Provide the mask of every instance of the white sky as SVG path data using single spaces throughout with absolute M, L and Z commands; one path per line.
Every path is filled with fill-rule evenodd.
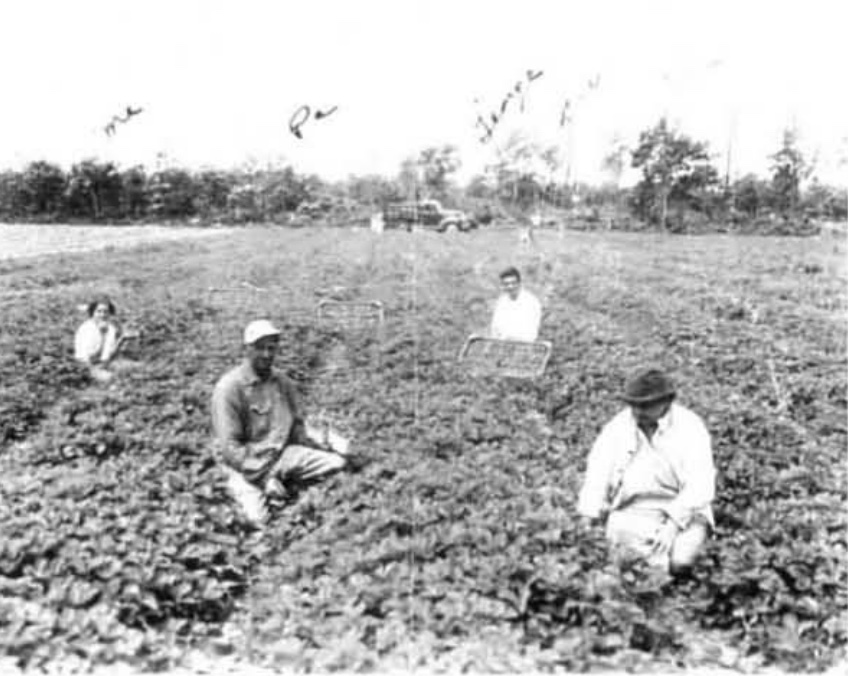
M 0 92 L 0 168 L 19 167 L 31 160 L 46 159 L 66 166 L 87 157 L 153 166 L 158 152 L 185 166 L 216 165 L 226 167 L 283 158 L 298 169 L 333 179 L 352 173 L 396 173 L 402 159 L 431 144 L 453 143 L 461 147 L 464 179 L 493 159 L 493 146 L 480 144 L 475 114 L 493 109 L 529 68 L 545 72 L 528 87 L 523 114 L 514 100 L 494 140 L 503 140 L 514 127 L 534 138 L 567 147 L 568 133 L 558 125 L 563 100 L 585 94 L 575 109 L 570 145 L 576 179 L 602 181 L 601 161 L 616 134 L 630 144 L 665 111 L 682 132 L 709 143 L 723 172 L 729 135 L 733 140 L 732 174 L 768 172 L 768 155 L 778 149 L 783 127 L 796 123 L 803 150 L 818 157 L 818 175 L 826 181 L 848 186 L 848 166 L 837 166 L 841 156 L 848 156 L 847 2 L 658 1 L 465 0 L 4 0 L 0 6 Z M 305 124 L 301 141 L 288 132 L 289 117 L 300 104 L 339 108 L 330 118 Z M 107 138 L 103 126 L 129 104 L 145 110 Z M 600 87 L 588 92 L 585 82 L 600 72 Z

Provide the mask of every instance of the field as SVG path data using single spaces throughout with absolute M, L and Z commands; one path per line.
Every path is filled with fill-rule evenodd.
M 0 656 L 20 667 L 129 663 L 145 669 L 165 669 L 203 657 L 297 671 L 676 671 L 693 667 L 822 671 L 845 660 L 848 596 L 846 525 L 846 248 L 844 240 L 538 232 L 536 246 L 519 247 L 514 231 L 449 235 L 333 230 L 248 229 L 219 237 L 0 263 L 0 486 Z M 637 568 L 613 575 L 602 539 L 577 530 L 574 508 L 588 449 L 602 424 L 619 409 L 615 398 L 628 374 L 647 362 L 671 368 L 684 403 L 706 418 L 718 466 L 717 532 L 691 581 L 656 581 Z M 208 449 L 208 402 L 215 380 L 239 359 L 239 333 L 246 321 L 264 313 L 285 329 L 279 361 L 299 383 L 311 416 L 328 420 L 352 437 L 361 462 L 280 510 L 263 538 L 250 533 L 231 507 Z M 500 269 L 514 262 L 546 306 L 541 337 L 555 346 L 545 374 L 533 382 L 472 377 L 457 367 L 456 355 L 467 334 L 486 327 Z M 122 318 L 142 328 L 143 340 L 130 355 L 137 363 L 111 388 L 96 387 L 71 361 L 71 342 L 83 304 L 95 290 L 111 294 Z M 314 304 L 323 298 L 382 301 L 386 315 L 382 334 L 349 336 L 314 326 Z
M 152 242 L 170 241 L 221 234 L 221 229 L 204 229 L 183 227 L 143 226 L 95 226 L 19 225 L 0 223 L 0 260 L 59 253 L 67 253 L 132 246 Z

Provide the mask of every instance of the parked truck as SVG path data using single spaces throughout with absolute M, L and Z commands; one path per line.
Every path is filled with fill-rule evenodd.
M 386 205 L 383 212 L 383 220 L 385 228 L 405 228 L 411 231 L 414 226 L 433 229 L 439 232 L 459 231 L 463 232 L 468 231 L 477 227 L 477 223 L 460 210 L 445 209 L 437 200 L 430 199 L 417 202 L 409 202 L 390 204 Z

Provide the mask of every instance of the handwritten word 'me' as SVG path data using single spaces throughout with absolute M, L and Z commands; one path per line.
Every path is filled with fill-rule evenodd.
M 495 129 L 506 113 L 510 102 L 516 96 L 520 97 L 520 111 L 524 112 L 524 93 L 523 88 L 526 83 L 528 85 L 543 75 L 543 71 L 533 71 L 529 69 L 526 72 L 526 80 L 518 80 L 513 87 L 502 100 L 498 112 L 490 112 L 488 122 L 482 115 L 478 114 L 475 126 L 482 127 L 484 133 L 479 142 L 485 143 L 491 140 Z
M 103 128 L 106 135 L 111 137 L 116 131 L 116 123 L 126 123 L 134 116 L 139 114 L 144 110 L 141 108 L 134 109 L 130 106 L 126 106 L 126 114 L 124 117 L 113 115 L 109 123 Z
M 312 117 L 316 120 L 320 120 L 329 116 L 337 110 L 338 106 L 334 106 L 329 109 L 324 111 L 316 109 L 314 116 L 312 115 L 311 108 L 307 105 L 301 105 L 292 115 L 289 122 L 289 126 L 291 133 L 299 139 L 303 138 L 301 127 Z

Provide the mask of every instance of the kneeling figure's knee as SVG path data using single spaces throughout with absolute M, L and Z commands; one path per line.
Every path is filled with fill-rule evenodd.
M 708 537 L 708 526 L 699 521 L 692 524 L 678 535 L 670 552 L 670 570 L 674 573 L 691 569 L 703 549 Z

